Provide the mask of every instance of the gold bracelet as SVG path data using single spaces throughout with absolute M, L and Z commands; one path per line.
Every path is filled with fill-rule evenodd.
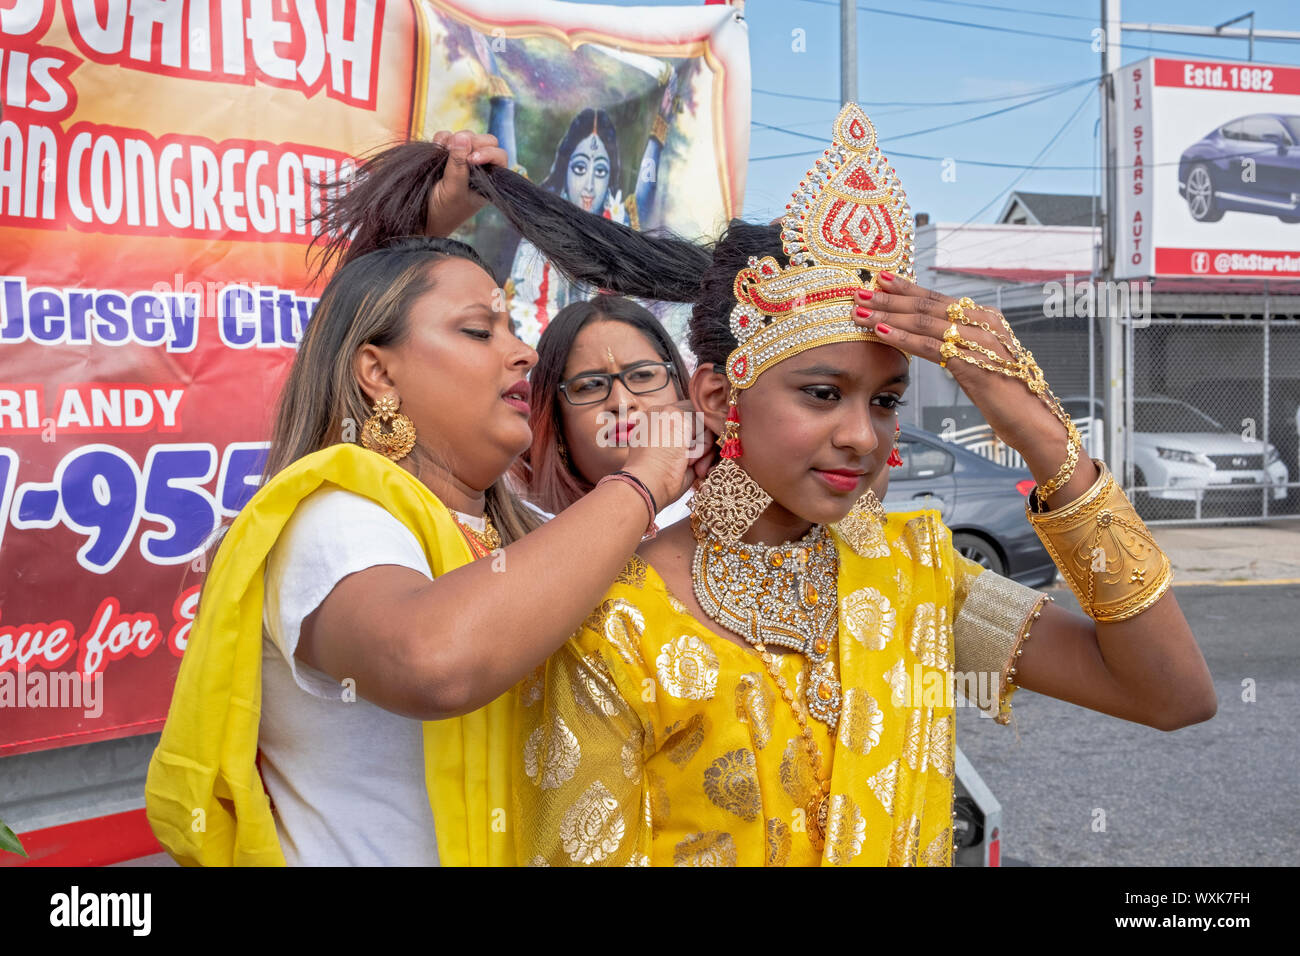
M 1172 584 L 1173 572 L 1169 561 L 1102 460 L 1093 459 L 1100 476 L 1086 492 L 1057 511 L 1045 512 L 1036 489 L 1025 503 L 1028 520 L 1076 596 L 1084 613 L 1098 622 L 1116 622 L 1132 618 L 1154 605 Z
M 1067 418 L 1066 424 L 1067 432 L 1067 459 L 1055 476 L 1037 488 L 1039 498 L 1043 501 L 1070 480 L 1077 464 L 1079 453 L 1082 448 L 1081 438 L 1073 422 Z
M 1002 692 L 998 702 L 998 711 L 994 722 L 1004 725 L 1009 723 L 1011 715 L 1011 700 L 1019 685 L 1014 682 L 1020 657 L 1023 653 L 1023 645 L 1029 639 L 1033 622 L 1039 619 L 1047 602 L 1056 602 L 1054 597 L 1044 594 L 1036 604 L 1030 617 L 1026 620 L 1022 634 L 1020 634 L 1013 647 L 1011 656 L 1002 675 Z
M 1015 378 L 1025 383 L 1031 392 L 1042 400 L 1067 429 L 1067 458 L 1055 476 L 1043 484 L 1040 494 L 1045 498 L 1069 482 L 1076 466 L 1082 441 L 1077 429 L 1049 387 L 1031 352 L 1023 347 L 1001 312 L 976 305 L 969 297 L 963 297 L 947 306 L 946 312 L 951 323 L 943 335 L 943 343 L 940 349 L 941 367 L 946 367 L 947 361 L 955 357 L 984 369 Z M 958 323 L 980 328 L 994 336 L 1006 349 L 1011 359 L 1004 358 L 985 346 L 961 336 L 957 327 Z M 976 321 L 966 314 L 967 308 L 990 312 L 997 317 L 1007 335 L 991 327 L 987 321 Z M 995 365 L 962 351 L 959 346 L 986 355 Z

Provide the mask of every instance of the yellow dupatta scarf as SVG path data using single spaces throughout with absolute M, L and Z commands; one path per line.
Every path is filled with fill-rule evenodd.
M 954 667 L 953 619 L 972 580 L 984 570 L 956 554 L 947 531 L 933 510 L 894 514 L 861 556 L 836 537 L 840 560 L 838 658 L 845 705 L 837 728 L 809 720 L 819 748 L 832 771 L 830 816 L 826 846 L 819 851 L 809 839 L 805 809 L 818 791 L 793 714 L 756 654 L 720 637 L 688 613 L 653 568 L 635 556 L 573 638 L 521 687 L 515 759 L 519 860 L 536 865 L 854 865 L 952 865 L 954 706 L 948 694 Z M 782 675 L 791 689 L 801 688 L 799 655 L 781 655 Z
M 421 543 L 435 578 L 471 561 L 471 552 L 448 509 L 417 479 L 384 457 L 355 445 L 338 444 L 306 456 L 278 474 L 252 497 L 228 530 L 211 567 L 182 660 L 162 737 L 149 765 L 145 791 L 147 816 L 156 837 L 173 858 L 184 865 L 285 865 L 271 809 L 255 765 L 260 714 L 264 570 L 268 554 L 300 502 L 323 485 L 333 485 L 372 499 L 410 529 Z M 425 780 L 433 815 L 440 860 L 443 865 L 510 865 L 514 860 L 508 817 L 510 724 L 515 694 L 512 690 L 479 710 L 459 718 L 424 723 Z

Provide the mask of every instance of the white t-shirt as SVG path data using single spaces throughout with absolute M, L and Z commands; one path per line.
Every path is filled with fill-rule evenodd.
M 344 684 L 294 658 L 302 622 L 345 576 L 380 564 L 408 567 L 432 579 L 431 570 L 415 534 L 383 508 L 362 496 L 334 487 L 318 490 L 301 502 L 268 557 L 265 579 L 262 702 L 259 744 L 262 774 L 275 808 L 276 829 L 288 865 L 438 865 L 438 855 L 432 813 L 426 790 L 422 722 L 387 711 L 347 691 Z M 482 530 L 483 518 L 458 514 L 463 521 Z
M 690 501 L 693 495 L 693 491 L 689 489 L 680 498 L 664 507 L 656 517 L 656 526 L 662 529 L 685 518 L 689 518 L 690 510 Z
M 690 511 L 689 503 L 693 494 L 692 490 L 688 489 L 680 498 L 661 509 L 656 516 L 655 522 L 657 527 L 661 530 L 678 521 L 689 517 Z M 547 512 L 529 501 L 523 502 L 546 521 L 554 517 L 552 513 Z

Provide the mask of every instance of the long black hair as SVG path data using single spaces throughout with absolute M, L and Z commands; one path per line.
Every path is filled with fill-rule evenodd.
M 604 143 L 609 156 L 609 191 L 614 193 L 620 182 L 620 165 L 616 130 L 608 113 L 602 109 L 585 108 L 576 115 L 558 146 L 550 172 L 541 183 L 541 187 L 562 195 L 566 184 L 567 171 L 573 152 L 579 143 L 594 134 Z M 600 215 L 601 210 L 592 210 Z M 571 201 L 577 197 L 569 197 Z
M 786 266 L 778 225 L 759 225 L 734 218 L 716 242 L 694 242 L 662 231 L 642 232 L 583 210 L 560 196 L 500 166 L 471 166 L 469 186 L 496 206 L 513 226 L 568 278 L 622 295 L 659 301 L 693 303 L 688 342 L 699 363 L 721 365 L 736 343 L 729 326 L 735 276 L 750 256 L 771 256 Z M 335 261 L 346 262 L 402 235 L 423 235 L 429 192 L 442 176 L 449 153 L 439 144 L 412 141 L 389 148 L 363 162 L 349 190 L 328 195 L 321 217 L 319 274 Z

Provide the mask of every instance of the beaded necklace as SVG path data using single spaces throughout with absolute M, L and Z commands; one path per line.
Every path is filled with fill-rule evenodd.
M 476 558 L 486 556 L 501 547 L 501 540 L 500 535 L 487 515 L 483 515 L 485 524 L 484 529 L 480 531 L 463 522 L 454 512 L 453 518 L 458 526 L 465 535 Z
M 834 646 L 838 625 L 837 583 L 838 555 L 825 527 L 816 524 L 800 541 L 773 546 L 740 542 L 726 544 L 710 539 L 696 546 L 692 568 L 693 586 L 701 607 L 711 619 L 754 645 L 769 644 L 786 647 L 801 653 L 811 664 L 811 672 L 805 693 L 806 708 L 815 717 L 832 728 L 838 723 L 842 694 L 835 668 Z
M 693 587 L 701 607 L 712 620 L 739 635 L 754 646 L 782 696 L 794 713 L 819 791 L 805 809 L 809 838 L 819 851 L 824 845 L 829 812 L 830 779 L 823 775 L 821 751 L 767 643 L 787 647 L 802 654 L 811 664 L 804 697 L 808 712 L 834 730 L 838 722 L 843 694 L 836 672 L 836 636 L 838 628 L 838 554 L 824 526 L 816 525 L 800 541 L 771 547 L 740 542 L 728 545 L 711 539 L 697 545 L 692 568 Z

